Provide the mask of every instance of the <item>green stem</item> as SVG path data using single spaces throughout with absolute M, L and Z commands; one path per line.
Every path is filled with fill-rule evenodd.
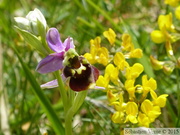
M 180 127 L 180 81 L 179 72 L 177 68 L 176 69 L 177 84 L 177 94 L 178 102 L 178 106 L 177 104 L 178 108 L 177 107 L 178 110 L 178 119 L 176 125 L 176 127 Z
M 67 92 L 65 88 L 64 87 L 63 81 L 60 75 L 60 72 L 59 71 L 55 71 L 55 75 L 57 79 L 59 87 L 62 100 L 64 109 L 64 111 L 65 115 L 68 109 L 67 104 Z
M 69 109 L 65 117 L 65 129 L 66 135 L 72 135 L 72 120 L 74 115 L 78 110 L 83 103 L 87 94 L 87 90 L 83 91 L 82 91 L 78 93 L 77 93 L 75 97 L 71 107 Z

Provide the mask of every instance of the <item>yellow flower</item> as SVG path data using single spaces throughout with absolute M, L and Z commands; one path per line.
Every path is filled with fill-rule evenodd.
M 131 37 L 129 34 L 123 34 L 122 37 L 122 45 L 124 50 L 129 51 L 134 50 L 134 46 L 132 42 Z
M 133 58 L 140 58 L 144 55 L 143 54 L 141 49 L 135 49 L 130 52 L 130 56 L 128 57 Z
M 127 91 L 129 95 L 129 99 L 131 100 L 135 99 L 135 90 L 136 86 L 135 88 L 134 85 L 135 80 L 134 80 L 129 79 L 125 81 L 125 88 Z
M 148 92 L 151 90 L 155 90 L 157 87 L 157 85 L 156 80 L 155 80 L 152 78 L 151 77 L 148 81 L 147 76 L 148 75 L 144 75 L 142 78 L 142 83 L 143 91 L 143 95 L 141 96 L 146 97 Z
M 108 90 L 107 92 L 107 96 L 108 100 L 110 103 L 110 104 L 114 102 L 118 99 L 117 94 L 113 94 L 111 90 Z
M 119 72 L 117 68 L 116 67 L 115 68 L 113 64 L 108 64 L 106 67 L 105 72 L 105 76 L 106 74 L 109 78 L 114 84 L 118 84 L 119 78 L 118 79 Z
M 112 104 L 110 105 L 114 105 L 115 109 L 116 110 L 120 112 L 125 112 L 126 104 L 124 101 L 123 95 L 122 91 L 121 93 L 119 93 L 118 97 L 117 95 L 118 101 L 110 103 Z
M 131 67 L 126 68 L 126 74 L 125 75 L 126 79 L 135 79 L 136 78 L 143 72 L 144 68 L 141 64 L 137 63 L 136 63 Z
M 158 44 L 161 43 L 165 42 L 165 36 L 162 31 L 158 30 L 155 30 L 151 32 L 151 37 L 152 41 Z
M 160 107 L 158 106 L 153 106 L 153 103 L 149 100 L 147 99 L 143 101 L 141 105 L 141 109 L 143 113 L 145 113 L 148 118 L 149 118 L 150 122 L 152 122 L 161 114 Z
M 120 52 L 117 52 L 114 57 L 114 64 L 121 70 L 123 70 L 127 67 L 129 67 L 129 65 L 125 59 L 124 55 Z
M 180 0 L 165 0 L 165 4 L 167 4 L 174 7 L 178 6 Z
M 180 20 L 180 6 L 178 6 L 175 11 L 175 14 L 176 18 Z
M 118 79 L 119 72 L 117 68 L 113 66 L 115 65 L 112 64 L 108 64 L 106 67 L 104 76 L 100 75 L 97 81 L 96 80 L 96 85 L 99 86 L 103 87 L 108 88 L 109 84 L 110 79 L 115 85 L 117 85 L 119 84 L 119 77 Z
M 108 88 L 109 83 L 109 79 L 108 76 L 104 76 L 100 75 L 98 78 L 97 82 L 96 80 L 96 85 L 102 87 Z
M 123 48 L 122 49 L 126 52 L 125 57 L 128 58 L 141 58 L 143 54 L 142 55 L 142 50 L 140 49 L 134 49 L 134 45 L 132 41 L 131 36 L 128 34 L 123 34 L 122 37 L 122 46 Z
M 172 13 L 170 13 L 166 15 L 160 15 L 158 18 L 158 23 L 159 29 L 162 31 L 165 27 L 165 29 L 170 31 L 174 31 L 174 26 L 172 22 Z
M 116 37 L 116 35 L 114 31 L 110 28 L 108 29 L 110 30 L 103 32 L 104 37 L 106 37 L 112 46 L 114 44 Z
M 138 111 L 138 107 L 136 103 L 134 102 L 128 102 L 126 106 L 126 112 L 127 116 L 126 117 L 126 121 L 124 122 L 130 121 L 130 122 L 135 124 L 135 123 L 139 122 L 137 120 Z
M 126 115 L 122 112 L 116 111 L 112 116 L 111 118 L 114 123 L 123 123 L 124 121 L 125 116 L 123 115 Z
M 114 105 L 116 111 L 112 116 L 111 118 L 114 123 L 124 123 L 125 119 L 125 113 L 126 103 L 124 103 L 123 95 L 122 91 L 119 95 L 120 96 L 117 96 L 119 101 L 112 102 L 111 105 Z
M 83 54 L 85 55 L 83 56 L 92 64 L 99 63 L 104 65 L 105 67 L 108 63 L 109 59 L 109 53 L 107 49 L 108 48 L 102 47 L 100 46 L 101 40 L 101 38 L 100 37 L 96 37 L 94 40 L 90 40 L 90 53 Z
M 108 64 L 109 60 L 109 53 L 107 49 L 108 48 L 102 47 L 98 49 L 97 54 L 95 57 L 95 60 L 99 63 L 104 65 L 105 66 Z
M 150 56 L 150 59 L 153 69 L 158 70 L 162 69 L 164 64 L 164 62 L 163 61 L 159 61 L 152 56 Z
M 160 107 L 164 107 L 165 106 L 168 94 L 164 94 L 159 96 L 158 98 L 157 95 L 154 91 L 150 91 L 151 97 L 153 98 L 153 102 L 151 102 L 155 105 L 156 105 Z
M 151 123 L 148 117 L 143 113 L 139 112 L 138 117 L 138 125 L 142 127 L 149 127 L 150 122 Z

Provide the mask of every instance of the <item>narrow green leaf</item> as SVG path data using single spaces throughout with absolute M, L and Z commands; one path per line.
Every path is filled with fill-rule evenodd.
M 15 26 L 16 31 L 20 34 L 21 34 L 21 35 L 27 43 L 31 45 L 32 47 L 33 48 L 37 50 L 41 53 L 43 54 L 47 54 L 48 56 L 48 53 L 45 48 L 44 48 L 42 43 L 36 36 L 25 30 L 20 29 L 19 27 Z
M 13 47 L 12 47 L 14 50 L 23 68 L 27 78 L 32 86 L 33 88 L 33 93 L 35 94 L 41 105 L 48 118 L 52 125 L 52 127 L 55 131 L 57 135 L 64 135 L 65 133 L 65 131 L 56 113 L 53 109 L 52 106 L 42 91 L 38 83 L 35 78 L 26 64 L 27 63 L 24 63 L 19 54 L 17 50 Z

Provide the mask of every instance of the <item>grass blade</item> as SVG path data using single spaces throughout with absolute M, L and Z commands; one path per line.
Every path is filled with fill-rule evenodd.
M 24 63 L 17 50 L 13 47 L 12 47 L 18 57 L 19 60 L 23 68 L 27 78 L 28 79 L 30 83 L 33 88 L 33 92 L 36 96 L 40 103 L 50 122 L 51 122 L 52 126 L 55 131 L 57 135 L 64 135 L 65 132 L 63 127 L 57 115 L 53 109 L 50 103 L 42 91 L 38 83 L 35 78 L 26 64 L 27 63 Z

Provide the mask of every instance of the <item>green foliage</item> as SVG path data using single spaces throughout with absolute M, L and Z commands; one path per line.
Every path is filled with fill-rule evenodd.
M 9 131 L 11 134 L 22 135 L 41 134 L 40 129 L 46 129 L 49 135 L 54 134 L 57 132 L 63 132 L 62 123 L 59 123 L 58 119 L 62 121 L 64 120 L 62 114 L 63 107 L 59 91 L 57 88 L 41 90 L 39 85 L 55 78 L 52 74 L 41 75 L 34 71 L 38 63 L 42 59 L 42 55 L 38 54 L 28 43 L 23 41 L 29 33 L 18 29 L 14 30 L 14 22 L 13 18 L 17 16 L 24 16 L 31 10 L 37 8 L 42 11 L 47 21 L 48 27 L 56 27 L 61 34 L 62 39 L 70 35 L 75 41 L 76 49 L 80 55 L 88 51 L 89 53 L 89 41 L 97 36 L 101 36 L 104 30 L 111 28 L 116 32 L 118 37 L 120 37 L 122 33 L 128 32 L 133 38 L 133 42 L 135 42 L 135 46 L 141 48 L 144 52 L 144 56 L 139 62 L 145 67 L 145 71 L 148 76 L 153 77 L 157 80 L 158 86 L 157 92 L 161 94 L 165 93 L 169 94 L 167 106 L 163 111 L 162 114 L 152 127 L 179 127 L 176 123 L 178 110 L 177 109 L 177 75 L 179 75 L 179 69 L 168 76 L 159 71 L 154 71 L 150 64 L 149 56 L 152 54 L 156 54 L 159 58 L 164 57 L 166 53 L 161 45 L 155 45 L 150 38 L 150 32 L 157 27 L 157 13 L 165 12 L 168 10 L 162 2 L 144 0 L 138 1 L 100 0 L 99 1 L 93 0 L 43 0 L 18 0 L 0 0 L 0 46 L 1 50 L 0 57 L 4 60 L 0 64 L 0 69 L 2 69 L 2 79 L 0 93 L 0 97 L 5 97 L 5 108 L 8 113 Z M 75 117 L 74 127 L 73 130 L 74 134 L 81 134 L 85 135 L 92 134 L 119 134 L 119 125 L 111 122 L 110 115 L 112 110 L 109 108 L 105 93 L 105 92 L 97 90 L 89 90 L 87 99 Z M 41 44 L 37 38 L 38 37 L 31 36 L 31 42 L 34 42 L 33 46 L 45 56 L 48 52 L 42 51 L 45 48 L 37 48 Z M 49 111 L 55 115 L 52 118 L 48 115 Z M 6 134 L 3 128 L 0 132 L 0 135 Z M 53 127 L 57 124 L 59 125 L 59 130 Z M 16 33 L 16 30 L 23 35 L 22 37 Z M 47 119 L 54 121 L 54 125 Z M 174 46 L 179 50 L 179 45 Z M 1 121 L 0 129 L 2 128 L 2 123 Z M 40 100 L 39 101 L 39 97 L 44 99 Z M 54 108 L 56 112 L 52 112 Z M 39 102 L 43 100 L 43 103 Z

